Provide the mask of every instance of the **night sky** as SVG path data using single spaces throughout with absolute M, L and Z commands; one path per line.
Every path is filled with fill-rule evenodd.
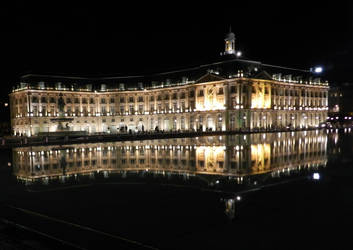
M 236 1 L 220 2 L 204 2 L 197 7 L 190 5 L 177 5 L 172 3 L 143 5 L 134 1 L 131 5 L 89 4 L 66 5 L 17 3 L 0 9 L 1 55 L 1 83 L 6 89 L 5 97 L 19 76 L 26 73 L 50 73 L 89 76 L 112 75 L 137 75 L 196 65 L 217 60 L 224 47 L 224 37 L 230 25 L 237 38 L 236 45 L 243 53 L 246 58 L 272 64 L 307 69 L 316 65 L 323 65 L 326 71 L 324 77 L 336 84 L 351 80 L 351 73 L 353 69 L 353 3 L 336 1 L 339 5 L 334 5 L 319 1 L 293 1 L 293 5 L 275 2 L 240 4 Z

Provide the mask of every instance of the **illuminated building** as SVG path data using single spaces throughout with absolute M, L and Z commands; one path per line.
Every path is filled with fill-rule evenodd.
M 147 131 L 155 130 L 174 131 L 197 130 L 228 131 L 285 128 L 303 128 L 318 127 L 326 120 L 328 108 L 328 82 L 322 82 L 311 72 L 275 66 L 238 58 L 239 53 L 235 49 L 235 36 L 231 32 L 225 39 L 225 50 L 221 61 L 192 68 L 145 76 L 92 78 L 45 75 L 24 75 L 17 86 L 10 95 L 10 109 L 12 132 L 16 135 L 32 135 L 57 131 L 57 124 L 50 119 L 59 116 L 58 100 L 61 94 L 65 102 L 64 113 L 65 117 L 72 118 L 66 125 L 71 131 L 79 131 L 113 133 L 142 130 Z
M 160 174 L 174 174 L 198 176 L 231 177 L 241 181 L 242 177 L 270 173 L 272 177 L 297 171 L 301 169 L 312 169 L 317 171 L 317 167 L 326 165 L 328 137 L 325 131 L 314 131 L 265 133 L 260 133 L 244 135 L 234 135 L 193 138 L 184 138 L 123 142 L 99 143 L 70 145 L 61 147 L 55 146 L 42 146 L 18 148 L 13 148 L 13 161 L 14 173 L 18 179 L 30 182 L 38 180 L 46 182 L 50 179 L 64 179 L 78 175 L 92 175 L 103 172 L 105 176 L 115 173 L 131 173 L 144 172 Z

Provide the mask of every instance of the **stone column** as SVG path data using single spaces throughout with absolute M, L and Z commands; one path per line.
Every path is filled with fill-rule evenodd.
M 230 129 L 229 125 L 230 121 L 229 123 L 230 118 L 229 111 L 230 108 L 229 107 L 230 100 L 229 91 L 229 83 L 227 82 L 223 85 L 224 87 L 224 95 L 225 115 L 223 117 L 224 121 L 222 121 L 222 128 L 224 123 L 225 130 L 228 131 Z

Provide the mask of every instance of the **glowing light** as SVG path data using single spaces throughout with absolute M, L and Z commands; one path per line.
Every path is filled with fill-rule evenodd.
M 253 170 L 256 172 L 260 172 L 270 168 L 270 162 L 267 160 L 265 160 L 270 158 L 271 150 L 270 144 L 257 144 L 255 145 L 251 145 L 251 159 L 254 163 L 252 166 Z
M 323 72 L 323 68 L 320 66 L 314 68 L 314 72 L 318 74 Z
M 313 176 L 314 181 L 315 180 L 319 180 L 320 178 L 320 174 L 318 173 L 314 173 Z
M 251 102 L 252 100 L 251 107 L 252 108 L 256 108 L 267 109 L 271 107 L 271 95 L 269 94 L 265 94 L 265 91 L 264 93 L 266 86 L 263 84 L 259 84 L 257 88 L 256 86 L 256 93 L 254 93 L 253 92 Z M 253 87 L 254 88 L 256 85 L 253 86 Z

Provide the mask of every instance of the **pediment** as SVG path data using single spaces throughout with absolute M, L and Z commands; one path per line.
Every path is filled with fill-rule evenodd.
M 224 78 L 219 76 L 215 74 L 209 73 L 208 73 L 204 75 L 197 80 L 196 79 L 196 83 L 211 82 L 215 81 L 219 81 L 224 80 Z
M 269 80 L 273 80 L 272 76 L 264 70 L 260 72 L 253 77 L 257 79 Z

